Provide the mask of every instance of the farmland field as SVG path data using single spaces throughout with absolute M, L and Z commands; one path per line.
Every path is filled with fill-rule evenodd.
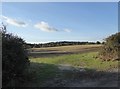
M 99 87 L 103 86 L 104 87 L 109 87 L 113 86 L 113 87 L 117 86 L 118 82 L 117 80 L 118 78 L 118 73 L 117 75 L 118 69 L 118 63 L 119 62 L 115 61 L 104 62 L 98 58 L 98 53 L 100 49 L 101 45 L 77 45 L 73 46 L 65 46 L 57 47 L 39 48 L 35 48 L 29 49 L 30 63 L 28 74 L 31 75 L 26 77 L 30 77 L 30 80 L 25 82 L 26 83 L 22 85 L 24 86 L 35 87 L 70 87 L 92 87 L 94 86 Z
M 90 51 L 94 52 L 92 51 L 98 51 L 102 45 L 74 45 L 72 46 L 66 46 L 52 47 L 38 48 L 33 48 L 29 49 L 29 56 L 32 57 L 44 57 L 57 56 L 67 54 L 74 54 L 81 53 L 92 52 Z

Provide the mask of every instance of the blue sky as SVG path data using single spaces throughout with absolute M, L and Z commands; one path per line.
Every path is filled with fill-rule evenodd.
M 8 32 L 11 32 L 21 37 L 27 42 L 32 43 L 36 43 L 56 41 L 101 41 L 105 38 L 114 33 L 118 32 L 118 3 L 116 2 L 110 2 L 112 3 L 107 2 L 99 3 L 91 2 L 87 3 L 79 2 L 80 3 L 60 2 L 56 3 L 52 2 L 38 2 L 32 3 L 34 2 L 23 2 L 15 3 L 11 2 L 7 3 L 4 2 L 2 5 L 2 15 L 4 23 L 6 23 Z

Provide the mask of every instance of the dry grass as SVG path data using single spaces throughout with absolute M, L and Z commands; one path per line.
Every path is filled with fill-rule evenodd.
M 66 46 L 52 47 L 38 48 L 32 48 L 30 49 L 31 51 L 42 52 L 55 51 L 55 52 L 57 51 L 64 52 L 62 51 L 69 52 L 75 52 L 83 50 L 86 50 L 92 48 L 98 48 L 102 46 L 103 45 L 73 45 L 71 46 Z
M 99 49 L 102 45 L 74 45 L 72 46 L 66 46 L 52 47 L 38 48 L 33 48 L 29 49 L 30 53 L 29 54 L 30 57 L 44 57 L 59 56 L 69 54 L 84 53 L 89 52 L 98 51 Z

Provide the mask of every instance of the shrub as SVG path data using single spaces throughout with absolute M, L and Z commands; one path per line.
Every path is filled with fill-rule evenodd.
M 120 60 L 119 58 L 120 50 L 120 32 L 117 33 L 112 35 L 105 39 L 105 43 L 104 43 L 102 48 L 99 54 L 101 59 L 108 61 L 111 60 Z
M 29 63 L 28 57 L 27 56 L 27 52 L 26 52 L 24 47 L 25 41 L 17 36 L 12 35 L 14 34 L 6 33 L 6 28 L 4 28 L 4 30 L 3 28 L 1 32 L 2 34 L 2 83 L 3 87 L 7 85 L 10 81 L 15 79 L 19 79 L 23 78 L 24 75 L 23 74 L 24 69 L 26 69 L 26 68 Z

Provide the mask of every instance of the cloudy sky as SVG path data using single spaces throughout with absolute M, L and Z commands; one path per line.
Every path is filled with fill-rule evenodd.
M 40 2 L 35 2 L 37 3 L 29 2 L 15 3 L 11 2 L 7 3 L 4 2 L 2 5 L 2 18 L 3 22 L 7 25 L 7 28 L 8 32 L 11 32 L 21 37 L 27 42 L 32 43 L 36 43 L 56 41 L 101 41 L 106 37 L 117 32 L 118 30 L 117 22 L 118 18 L 118 6 L 117 2 L 107 3 L 82 3 L 83 2 L 75 3 L 66 2 L 62 3 L 58 2 L 59 3 L 50 2 L 52 3 L 44 2 L 46 3 Z

